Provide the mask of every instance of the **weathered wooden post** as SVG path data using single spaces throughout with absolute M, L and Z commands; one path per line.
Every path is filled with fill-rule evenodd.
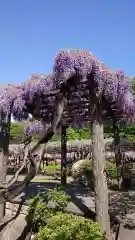
M 119 189 L 123 188 L 122 187 L 123 181 L 123 173 L 122 158 L 122 154 L 120 144 L 120 134 L 119 123 L 115 120 L 113 120 L 113 124 L 114 138 L 114 146 L 115 158 L 116 162 L 117 176 L 117 180 Z
M 96 93 L 91 97 L 92 104 L 90 108 L 92 115 L 92 167 L 94 179 L 95 202 L 96 219 L 99 223 L 101 228 L 102 233 L 106 235 L 106 240 L 110 240 L 112 239 L 110 235 L 110 219 L 108 211 L 108 191 L 106 175 L 106 169 L 105 152 L 104 133 L 103 120 L 101 116 L 102 116 L 102 101 L 100 101 L 100 95 L 99 97 Z
M 5 115 L 1 110 L 0 112 L 0 185 L 2 186 L 4 185 L 6 181 L 7 169 L 7 163 L 8 151 L 9 141 L 10 121 L 10 117 L 9 115 Z M 1 204 L 0 205 L 0 221 L 2 221 L 4 217 L 5 213 L 5 204 L 3 203 Z
M 61 182 L 62 184 L 66 184 L 67 182 L 67 141 L 66 130 L 67 128 L 65 124 L 61 124 Z

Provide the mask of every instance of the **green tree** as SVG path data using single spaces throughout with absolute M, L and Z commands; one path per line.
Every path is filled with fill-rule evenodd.
M 132 80 L 132 85 L 134 93 L 135 91 L 135 76 Z
M 18 144 L 19 142 L 19 140 L 22 139 L 23 134 L 24 130 L 25 123 L 21 123 L 15 122 L 17 123 L 13 123 L 11 124 L 10 133 L 10 140 L 13 141 L 18 139 Z

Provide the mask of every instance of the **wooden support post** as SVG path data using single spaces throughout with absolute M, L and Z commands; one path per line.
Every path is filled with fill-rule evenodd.
M 122 158 L 122 154 L 120 144 L 120 133 L 119 124 L 118 122 L 114 120 L 113 123 L 114 139 L 114 146 L 115 158 L 116 162 L 117 176 L 117 180 L 119 189 L 123 188 L 122 187 L 123 181 L 123 173 Z
M 97 100 L 94 105 L 93 111 L 92 132 L 92 165 L 94 180 L 95 201 L 96 220 L 99 222 L 101 229 L 102 233 L 106 235 L 106 239 L 108 240 L 112 239 L 110 235 L 110 220 L 108 210 L 108 190 L 106 177 L 105 154 L 104 136 L 103 123 L 101 117 L 101 106 L 99 101 Z
M 66 184 L 67 180 L 67 142 L 66 129 L 67 127 L 66 126 L 62 124 L 61 127 L 61 182 L 62 184 Z
M 4 112 L 0 112 L 0 185 L 4 185 L 6 181 L 7 169 L 7 164 L 8 152 L 9 140 L 10 122 L 10 116 L 6 116 L 2 113 Z M 3 203 L 4 204 L 0 204 L 0 221 L 2 221 L 4 217 L 5 213 L 5 204 Z

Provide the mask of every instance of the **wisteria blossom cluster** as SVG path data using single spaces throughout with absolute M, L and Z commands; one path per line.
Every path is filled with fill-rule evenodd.
M 3 112 L 9 113 L 11 109 L 14 119 L 19 120 L 28 119 L 29 113 L 33 113 L 33 107 L 35 112 L 36 108 L 40 111 L 38 112 L 39 118 L 43 118 L 47 111 L 47 109 L 43 108 L 43 104 L 53 106 L 55 98 L 53 97 L 46 97 L 46 95 L 50 93 L 53 89 L 53 86 L 51 74 L 49 75 L 43 76 L 35 75 L 34 73 L 30 79 L 21 85 L 9 85 L 6 87 L 1 89 L 0 94 L 0 107 L 5 111 Z M 49 121 L 50 123 L 50 119 L 49 117 Z
M 22 95 L 22 87 L 19 85 L 8 85 L 8 86 L 1 88 L 0 93 L 0 108 L 6 113 L 10 113 L 11 109 L 12 106 L 12 112 L 13 110 L 13 106 L 15 102 L 16 99 L 21 95 Z M 22 102 L 22 99 L 21 100 Z
M 82 153 L 87 154 L 87 157 L 91 157 L 91 146 L 92 142 L 90 140 L 86 140 L 82 139 L 84 140 L 79 140 L 67 141 L 67 157 L 68 161 L 75 159 L 77 160 L 81 159 L 82 155 Z M 54 157 L 54 153 L 56 159 L 60 159 L 61 157 L 61 146 L 60 142 L 49 142 L 46 146 L 46 150 L 45 157 L 52 159 Z M 24 155 L 24 145 L 22 144 L 18 145 L 12 144 L 13 145 L 9 145 L 9 155 L 12 156 L 18 157 L 19 156 Z M 105 139 L 106 150 L 105 155 L 106 159 L 110 159 L 114 158 L 115 154 L 113 151 L 113 140 L 112 138 L 108 139 Z M 131 162 L 135 162 L 135 152 L 133 151 L 125 151 L 127 152 L 123 152 L 124 161 L 129 163 Z M 131 144 L 130 143 L 126 142 L 127 146 Z M 125 143 L 124 142 L 120 143 L 125 145 Z M 31 145 L 32 147 L 32 142 Z
M 80 84 L 80 79 L 88 79 L 88 81 L 92 81 L 91 88 L 97 84 L 99 93 L 104 94 L 107 101 L 114 102 L 119 109 L 123 114 L 127 114 L 129 116 L 133 116 L 135 109 L 135 103 L 132 91 L 131 79 L 124 76 L 124 72 L 120 70 L 121 71 L 111 71 L 107 68 L 94 57 L 91 52 L 86 51 L 74 50 L 63 50 L 56 55 L 54 63 L 54 71 L 53 71 L 55 82 L 54 80 L 55 87 L 60 87 L 62 83 L 64 83 L 68 81 L 75 76 L 79 77 L 78 78 L 78 84 Z
M 33 99 L 38 96 L 38 97 L 45 96 L 50 92 L 53 90 L 53 79 L 52 74 L 45 75 L 41 76 L 36 74 L 33 74 L 29 80 L 25 82 L 23 90 L 24 90 L 24 94 L 25 98 L 29 100 L 31 102 L 33 102 Z
M 86 106 L 86 102 L 88 101 L 90 93 L 88 88 L 92 89 L 96 87 L 101 96 L 104 96 L 106 102 L 113 106 L 111 110 L 120 112 L 122 117 L 134 118 L 135 102 L 132 90 L 131 78 L 125 77 L 124 72 L 120 70 L 112 71 L 102 63 L 98 61 L 92 53 L 88 51 L 74 50 L 63 50 L 58 53 L 55 58 L 52 74 L 46 75 L 39 75 L 35 74 L 23 84 L 18 86 L 8 85 L 4 90 L 0 91 L 0 107 L 7 113 L 12 112 L 14 118 L 18 120 L 28 119 L 29 113 L 33 115 L 35 119 L 42 120 L 47 124 L 51 122 L 53 110 L 55 106 L 56 95 L 48 95 L 58 89 L 58 92 L 63 84 L 68 84 L 70 89 L 70 100 L 71 102 L 67 107 L 65 115 L 70 119 L 69 123 L 72 125 L 81 126 L 86 121 L 86 117 L 89 117 L 89 106 Z M 39 130 L 42 132 L 42 128 L 35 127 L 35 132 Z M 72 89 L 71 85 L 76 87 Z M 84 104 L 86 108 L 82 108 Z M 84 84 L 81 82 L 87 82 Z
M 46 127 L 48 126 L 45 126 L 41 123 L 43 122 L 38 121 L 34 121 L 29 123 L 25 126 L 24 130 L 24 134 L 28 136 L 33 136 L 39 134 L 39 135 L 43 135 L 46 130 Z
M 14 108 L 17 110 L 15 115 L 18 120 L 20 115 L 23 120 L 25 116 L 21 115 L 25 112 L 30 113 L 35 117 L 41 119 L 43 119 L 46 115 L 48 119 L 49 120 L 45 119 L 50 123 L 51 116 L 50 118 L 49 113 L 47 106 L 49 107 L 49 106 L 53 107 L 55 99 L 56 98 L 52 96 L 48 96 L 51 91 L 53 91 L 53 81 L 52 76 L 51 74 L 42 76 L 34 74 L 31 78 L 22 85 L 22 93 L 16 100 L 16 105 Z M 22 109 L 22 105 L 20 105 L 20 101 L 22 98 L 25 103 L 25 104 Z M 18 116 L 17 114 L 18 112 Z

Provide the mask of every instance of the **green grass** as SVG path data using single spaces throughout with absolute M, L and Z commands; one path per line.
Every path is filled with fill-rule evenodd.
M 37 183 L 35 182 L 40 183 L 46 183 L 50 182 L 55 183 L 59 183 L 59 180 L 48 179 L 44 178 L 34 178 L 31 182 Z
M 61 164 L 56 164 L 58 165 L 54 164 L 49 164 L 51 165 L 45 166 L 44 167 L 41 171 L 42 174 L 47 175 L 48 174 L 49 175 L 57 173 L 60 173 L 61 169 Z

